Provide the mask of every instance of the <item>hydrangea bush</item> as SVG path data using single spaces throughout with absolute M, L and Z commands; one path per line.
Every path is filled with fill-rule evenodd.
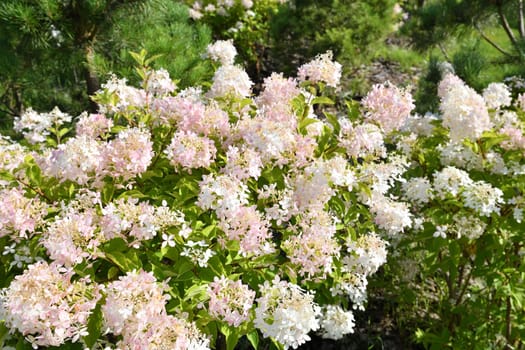
M 0 242 L 1 246 L 0 338 L 3 348 L 61 346 L 96 349 L 233 349 L 243 335 L 255 347 L 264 342 L 278 349 L 296 348 L 309 340 L 312 332 L 336 340 L 354 331 L 353 311 L 365 309 L 367 280 L 386 260 L 386 243 L 379 231 L 400 232 L 412 222 L 405 207 L 389 211 L 383 207 L 392 200 L 383 196 L 403 161 L 375 163 L 386 154 L 382 129 L 376 125 L 355 123 L 328 113 L 321 119 L 313 111 L 333 102 L 326 96 L 335 91 L 342 69 L 327 53 L 300 68 L 297 79 L 274 73 L 265 80 L 262 92 L 256 97 L 251 94 L 252 82 L 242 68 L 234 64 L 235 49 L 230 42 L 219 42 L 209 46 L 207 56 L 220 64 L 207 91 L 196 86 L 180 91 L 164 70 L 152 70 L 144 52 L 135 55 L 143 82 L 141 87 L 128 86 L 125 80 L 113 76 L 93 98 L 99 105 L 99 114 L 83 114 L 74 118 L 58 110 L 44 114 L 29 109 L 14 123 L 25 141 L 1 140 Z M 406 118 L 413 105 L 402 99 L 403 108 L 399 118 Z M 377 205 L 373 216 L 368 209 L 376 196 L 384 205 Z M 384 167 L 384 176 L 377 177 L 374 167 Z
M 341 75 L 341 67 L 328 52 L 299 68 L 296 79 L 275 73 L 265 79 L 260 95 L 252 95 L 251 80 L 241 67 L 234 65 L 235 50 L 228 41 L 210 45 L 207 56 L 220 64 L 208 89 L 195 87 L 179 90 L 165 71 L 151 69 L 145 53 L 134 54 L 143 83 L 137 88 L 114 76 L 94 98 L 99 105 L 99 114 L 83 114 L 74 119 L 63 112 L 40 113 L 29 110 L 14 123 L 28 141 L 16 142 L 2 137 L 0 157 L 0 244 L 2 248 L 0 278 L 0 342 L 5 349 L 56 346 L 83 349 L 233 349 L 243 336 L 256 349 L 264 344 L 276 349 L 298 348 L 314 333 L 329 339 L 339 339 L 355 330 L 354 311 L 366 309 L 368 281 L 386 261 L 390 247 L 400 260 L 422 259 L 421 277 L 447 289 L 456 309 L 438 314 L 453 339 L 464 326 L 457 317 L 467 311 L 488 312 L 496 324 L 506 328 L 499 333 L 509 345 L 521 338 L 522 221 L 524 173 L 521 96 L 513 106 L 502 86 L 491 87 L 482 98 L 452 74 L 441 84 L 442 116 L 410 116 L 414 107 L 410 93 L 387 83 L 375 86 L 360 105 L 349 101 L 343 109 L 331 101 Z
M 524 95 L 515 93 L 504 83 L 492 83 L 480 95 L 453 74 L 448 72 L 437 89 L 440 100 L 439 115 L 411 116 L 397 135 L 396 149 L 409 160 L 402 181 L 390 190 L 389 194 L 404 201 L 414 219 L 412 228 L 392 241 L 394 257 L 389 265 L 393 274 L 392 283 L 403 313 L 401 317 L 417 324 L 416 340 L 433 348 L 482 349 L 519 349 L 523 347 L 525 310 L 524 254 L 525 224 L 523 220 L 525 181 Z

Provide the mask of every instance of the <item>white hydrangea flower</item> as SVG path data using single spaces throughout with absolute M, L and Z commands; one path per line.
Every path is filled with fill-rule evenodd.
M 233 65 L 237 52 L 232 40 L 219 40 L 207 46 L 207 50 L 206 57 L 218 62 L 224 66 L 229 65 Z
M 483 97 L 486 103 L 488 108 L 493 109 L 498 109 L 501 107 L 509 106 L 511 104 L 512 100 L 510 91 L 506 85 L 502 83 L 491 83 L 484 89 L 483 93 Z
M 328 305 L 323 308 L 323 313 L 321 319 L 321 327 L 322 329 L 321 334 L 323 338 L 337 340 L 343 338 L 346 334 L 353 333 L 355 324 L 354 321 L 354 317 L 352 311 L 346 311 L 337 305 Z

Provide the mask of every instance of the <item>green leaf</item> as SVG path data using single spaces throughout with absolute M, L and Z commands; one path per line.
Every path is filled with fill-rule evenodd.
M 332 105 L 335 103 L 329 97 L 323 96 L 319 96 L 315 98 L 314 98 L 311 103 L 312 105 L 317 104 L 325 104 Z
M 259 335 L 256 329 L 246 335 L 247 338 L 250 342 L 254 349 L 258 349 L 259 339 Z
M 95 308 L 89 318 L 87 326 L 87 330 L 89 334 L 82 339 L 88 348 L 92 348 L 102 333 L 102 318 L 101 305 L 97 304 Z
M 114 251 L 116 252 L 107 252 L 105 255 L 109 260 L 120 268 L 122 272 L 127 272 L 138 269 L 141 267 L 140 261 L 138 259 L 135 252 L 131 251 L 127 252 L 126 255 L 121 252 Z

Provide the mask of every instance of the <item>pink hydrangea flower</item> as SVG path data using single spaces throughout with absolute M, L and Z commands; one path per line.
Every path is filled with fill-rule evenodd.
M 365 120 L 376 123 L 387 133 L 400 129 L 403 125 L 413 109 L 415 108 L 411 94 L 406 90 L 402 90 L 388 82 L 381 84 L 376 84 L 363 100 L 362 104 L 367 111 L 365 116 Z

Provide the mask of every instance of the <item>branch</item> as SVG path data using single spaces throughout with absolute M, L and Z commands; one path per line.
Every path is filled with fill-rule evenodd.
M 513 44 L 518 50 L 521 53 L 518 43 L 514 34 L 503 11 L 503 7 L 501 3 L 498 3 L 497 8 L 498 6 L 498 12 L 501 23 L 507 35 Z
M 520 27 L 520 36 L 523 38 L 525 38 L 525 24 L 523 18 L 523 0 L 519 0 L 518 5 L 519 11 Z
M 492 46 L 501 53 L 507 56 L 512 57 L 513 55 L 505 50 L 491 39 L 485 34 L 479 26 L 478 23 L 474 22 L 474 26 L 475 28 L 484 40 Z

